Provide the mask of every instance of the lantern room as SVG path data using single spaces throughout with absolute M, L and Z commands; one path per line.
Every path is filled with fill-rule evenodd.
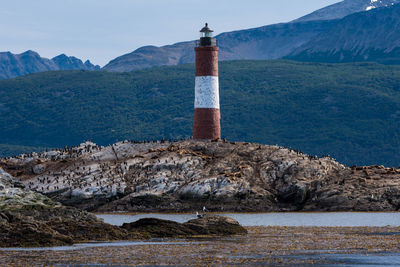
M 204 27 L 200 30 L 200 39 L 199 46 L 217 46 L 217 43 L 215 38 L 213 38 L 213 30 L 212 30 L 208 27 L 208 23 L 206 23 Z

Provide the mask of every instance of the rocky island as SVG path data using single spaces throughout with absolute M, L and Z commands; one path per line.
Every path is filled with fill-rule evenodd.
M 233 219 L 220 216 L 207 216 L 202 218 L 194 219 L 182 224 L 166 220 L 152 219 L 142 219 L 133 223 L 126 223 L 122 227 L 110 225 L 90 213 L 71 207 L 64 206 L 39 193 L 33 192 L 17 181 L 9 174 L 0 168 L 0 247 L 30 247 L 47 246 L 68 245 L 81 242 L 94 241 L 133 240 L 160 237 L 193 237 L 199 235 L 205 235 L 209 236 L 243 234 L 248 232 Z
M 276 146 L 269 146 L 252 143 L 230 142 L 225 140 L 205 141 L 184 140 L 172 142 L 165 141 L 147 142 L 138 142 L 124 141 L 108 146 L 99 146 L 92 142 L 87 142 L 75 147 L 21 155 L 0 160 L 0 167 L 14 176 L 29 189 L 43 194 L 60 203 L 89 211 L 102 212 L 124 211 L 129 212 L 193 212 L 205 206 L 209 211 L 257 211 L 261 212 L 272 211 L 395 211 L 400 209 L 400 169 L 381 166 L 347 167 L 328 157 L 318 157 L 307 155 L 297 150 Z

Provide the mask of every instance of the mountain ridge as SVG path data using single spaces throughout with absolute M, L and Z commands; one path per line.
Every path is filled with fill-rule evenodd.
M 311 42 L 321 34 L 328 32 L 340 20 L 349 15 L 364 11 L 369 11 L 399 4 L 400 0 L 345 0 L 323 8 L 287 23 L 280 23 L 253 28 L 222 33 L 216 36 L 220 47 L 220 61 L 250 59 L 263 60 L 284 58 L 291 55 L 301 47 Z M 153 46 L 143 46 L 130 53 L 122 55 L 112 60 L 101 69 L 106 71 L 123 72 L 161 66 L 170 66 L 195 62 L 193 49 L 196 41 L 192 40 L 159 47 Z M 100 66 L 94 66 L 88 60 L 84 63 L 79 59 L 72 57 L 67 58 L 62 54 L 50 60 L 34 56 L 29 60 L 22 61 L 10 53 L 0 53 L 0 79 L 5 79 L 36 72 L 54 70 L 71 70 L 75 69 L 92 70 L 98 70 Z M 358 61 L 363 61 L 363 56 L 354 58 Z M 381 56 L 378 51 L 376 58 Z M 395 53 L 394 57 L 399 56 Z
M 24 52 L 19 54 L 14 54 L 10 52 L 0 52 L 0 79 L 7 79 L 38 72 L 60 70 L 99 70 L 100 66 L 94 65 L 88 60 L 84 63 L 79 59 L 75 57 L 71 56 L 69 57 L 64 54 L 59 55 L 51 59 L 41 57 L 36 51 L 28 50 Z
M 290 23 L 281 23 L 254 28 L 223 33 L 216 36 L 220 50 L 219 61 L 232 60 L 252 59 L 260 60 L 277 59 L 286 55 L 318 34 L 328 29 L 333 25 L 334 21 L 306 21 L 308 22 Z M 141 47 L 131 53 L 123 55 L 113 60 L 102 68 L 103 70 L 119 72 L 124 71 L 130 71 L 159 66 L 172 66 L 194 62 L 194 49 L 196 41 L 188 41 L 159 47 L 153 46 L 149 46 Z
M 291 59 L 305 61 L 330 62 L 376 61 L 384 63 L 400 64 L 400 4 L 388 6 L 366 12 L 356 13 L 348 16 L 337 22 L 337 25 L 318 35 L 289 54 L 286 58 Z
M 265 60 L 282 58 L 292 54 L 302 46 L 312 42 L 316 37 L 325 32 L 329 32 L 330 28 L 340 28 L 337 24 L 347 16 L 361 12 L 367 12 L 385 7 L 390 7 L 396 4 L 400 3 L 400 0 L 346 0 L 321 9 L 293 21 L 286 23 L 281 23 L 263 26 L 254 28 L 222 33 L 216 36 L 220 50 L 220 61 L 229 60 L 240 60 L 244 59 L 253 60 Z M 195 41 L 188 41 L 159 47 L 151 46 L 141 47 L 134 51 L 114 59 L 101 69 L 108 71 L 130 71 L 158 66 L 169 66 L 195 62 L 193 48 L 195 45 Z M 362 57 L 358 60 L 362 61 Z

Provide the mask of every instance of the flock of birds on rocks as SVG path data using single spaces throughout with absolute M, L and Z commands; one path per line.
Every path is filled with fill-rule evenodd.
M 231 196 L 233 194 L 255 190 L 261 194 L 265 191 L 262 186 L 258 189 L 248 181 L 255 171 L 259 172 L 260 178 L 259 182 L 266 183 L 280 178 L 287 169 L 295 168 L 299 175 L 323 176 L 332 168 L 343 168 L 340 164 L 329 157 L 321 158 L 304 154 L 299 150 L 277 146 L 265 146 L 257 144 L 229 142 L 223 139 L 218 141 L 214 140 L 204 143 L 199 143 L 189 140 L 133 141 L 126 140 L 107 146 L 101 146 L 89 141 L 73 147 L 66 147 L 38 153 L 29 153 L 3 159 L 9 164 L 31 168 L 31 173 L 20 179 L 29 189 L 42 193 L 56 195 L 65 198 L 80 200 L 89 199 L 96 197 L 117 199 L 129 195 L 133 197 L 139 197 L 147 195 L 156 195 L 173 194 L 177 196 L 182 196 L 194 194 L 199 195 Z M 311 171 L 306 168 L 311 160 L 314 167 Z M 256 170 L 254 165 L 258 164 L 260 169 Z M 204 208 L 203 214 L 196 214 L 202 217 L 206 209 Z M 242 153 L 250 156 L 241 156 Z
M 145 141 L 132 141 L 126 140 L 109 146 L 100 146 L 90 141 L 86 142 L 74 147 L 66 147 L 38 153 L 35 152 L 23 154 L 17 156 L 4 158 L 3 161 L 20 165 L 27 164 L 34 161 L 33 168 L 34 176 L 30 179 L 23 181 L 29 189 L 43 193 L 50 193 L 65 190 L 74 197 L 88 198 L 94 195 L 100 195 L 115 196 L 119 193 L 124 194 L 128 185 L 132 188 L 132 184 L 137 177 L 146 177 L 162 170 L 165 175 L 168 170 L 179 168 L 184 163 L 188 164 L 189 159 L 182 163 L 178 158 L 171 157 L 151 159 L 151 162 L 145 161 L 141 158 L 135 158 L 135 155 L 147 152 L 153 148 L 166 147 L 177 140 Z M 128 172 L 132 173 L 127 177 Z

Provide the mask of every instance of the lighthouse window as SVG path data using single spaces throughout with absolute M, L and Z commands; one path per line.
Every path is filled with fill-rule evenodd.
M 201 32 L 200 38 L 201 37 L 213 37 L 213 33 L 211 32 Z

